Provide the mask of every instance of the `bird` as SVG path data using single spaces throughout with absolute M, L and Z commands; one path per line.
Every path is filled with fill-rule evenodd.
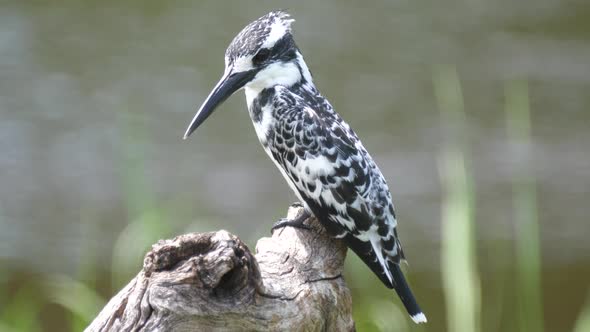
M 291 26 L 294 20 L 285 10 L 274 10 L 250 23 L 233 38 L 225 53 L 225 72 L 198 110 L 184 134 L 184 140 L 190 135 L 228 98 L 238 90 L 244 89 L 248 112 L 259 140 L 264 150 L 275 164 L 303 206 L 305 213 L 297 220 L 280 220 L 272 229 L 288 226 L 303 227 L 302 222 L 308 216 L 315 216 L 332 237 L 343 240 L 379 278 L 387 288 L 394 288 L 414 323 L 427 323 L 427 318 L 420 308 L 399 265 L 405 258 L 397 230 L 397 220 L 389 187 L 382 173 L 353 130 L 335 111 L 330 103 L 315 86 L 312 75 L 294 39 Z

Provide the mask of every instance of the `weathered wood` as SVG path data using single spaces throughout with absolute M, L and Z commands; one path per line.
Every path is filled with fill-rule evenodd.
M 240 239 L 224 230 L 210 233 L 193 233 L 179 236 L 171 240 L 160 241 L 145 255 L 143 270 L 107 304 L 85 331 L 353 331 L 351 294 L 342 277 L 342 270 L 347 248 L 343 243 L 328 236 L 317 220 L 311 218 L 305 221 L 310 230 L 288 227 L 276 230 L 270 238 L 263 238 L 258 241 L 255 257 Z M 293 218 L 302 212 L 302 208 L 293 206 L 289 209 L 288 218 Z

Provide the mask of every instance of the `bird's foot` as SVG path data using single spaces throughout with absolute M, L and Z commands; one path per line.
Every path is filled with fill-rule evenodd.
M 312 228 L 303 222 L 308 219 L 312 215 L 307 211 L 305 210 L 293 219 L 286 218 L 282 218 L 273 225 L 271 229 L 271 234 L 277 229 L 286 227 L 288 226 L 296 228 L 309 230 Z

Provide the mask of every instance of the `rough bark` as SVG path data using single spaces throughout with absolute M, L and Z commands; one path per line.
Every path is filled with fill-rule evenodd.
M 310 218 L 305 221 L 310 230 L 288 227 L 276 230 L 270 238 L 262 238 L 257 242 L 255 257 L 240 239 L 224 230 L 210 233 L 194 233 L 182 235 L 170 240 L 159 241 L 145 256 L 143 270 L 109 302 L 85 331 L 353 331 L 351 294 L 342 277 L 342 270 L 347 248 L 343 243 L 328 236 L 317 220 Z M 302 208 L 293 206 L 289 209 L 288 218 L 292 219 L 302 212 Z

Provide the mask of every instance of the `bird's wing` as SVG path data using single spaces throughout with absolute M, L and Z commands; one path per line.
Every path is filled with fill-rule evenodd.
M 291 120 L 283 119 L 273 132 L 269 151 L 287 179 L 307 206 L 333 236 L 343 238 L 346 243 L 380 279 L 388 288 L 394 288 L 414 321 L 425 322 L 426 320 L 411 291 L 398 264 L 404 256 L 397 234 L 395 216 L 389 190 L 382 174 L 353 131 L 337 114 L 329 109 L 320 114 L 311 107 L 299 104 L 293 106 Z
M 308 106 L 299 106 L 291 123 L 285 122 L 275 134 L 272 152 L 274 159 L 278 161 L 305 203 L 333 236 L 345 239 L 349 245 L 373 270 L 388 286 L 392 283 L 388 262 L 398 263 L 403 256 L 395 230 L 396 223 L 389 191 L 381 173 L 352 130 L 334 113 L 319 114 Z

